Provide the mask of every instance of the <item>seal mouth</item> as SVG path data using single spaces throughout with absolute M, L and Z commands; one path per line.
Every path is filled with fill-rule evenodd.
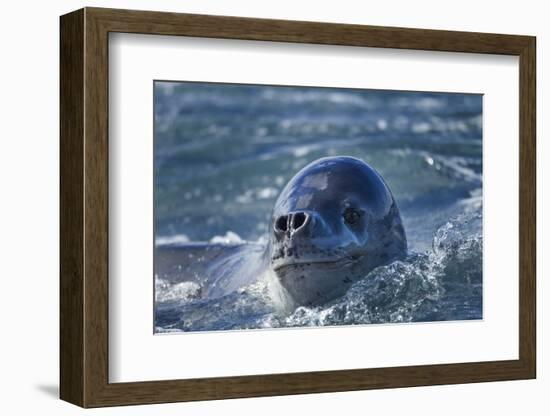
M 348 266 L 356 262 L 348 258 L 339 258 L 337 259 L 332 259 L 328 260 L 322 259 L 317 260 L 315 259 L 294 260 L 277 264 L 272 266 L 274 271 L 278 271 L 283 269 L 301 266 L 321 266 L 326 268 L 330 268 L 337 269 Z

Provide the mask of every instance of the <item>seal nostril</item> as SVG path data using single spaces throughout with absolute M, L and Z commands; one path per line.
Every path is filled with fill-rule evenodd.
M 278 231 L 287 232 L 288 216 L 284 215 L 277 218 L 277 219 L 275 222 L 275 229 Z
M 302 212 L 298 212 L 293 215 L 292 220 L 292 227 L 290 227 L 294 230 L 297 230 L 305 224 L 307 218 L 306 214 Z

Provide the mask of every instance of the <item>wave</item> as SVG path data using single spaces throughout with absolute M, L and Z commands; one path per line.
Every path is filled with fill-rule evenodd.
M 197 244 L 210 244 L 233 245 L 238 244 L 249 243 L 241 238 L 236 232 L 231 231 L 227 231 L 224 235 L 217 235 L 210 238 L 207 242 L 201 241 L 192 241 L 187 235 L 183 234 L 177 234 L 166 236 L 162 236 L 156 237 L 155 242 L 155 246 L 170 246 L 174 245 Z

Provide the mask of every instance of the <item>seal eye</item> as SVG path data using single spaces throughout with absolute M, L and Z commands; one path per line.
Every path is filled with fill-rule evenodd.
M 355 224 L 360 220 L 361 214 L 357 209 L 351 208 L 346 208 L 343 213 L 343 218 L 346 223 L 351 225 Z

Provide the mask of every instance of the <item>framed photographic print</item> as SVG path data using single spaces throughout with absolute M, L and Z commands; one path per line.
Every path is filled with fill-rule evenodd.
M 61 398 L 84 407 L 154 403 L 522 379 L 536 377 L 535 294 L 535 37 L 88 8 L 61 17 Z

